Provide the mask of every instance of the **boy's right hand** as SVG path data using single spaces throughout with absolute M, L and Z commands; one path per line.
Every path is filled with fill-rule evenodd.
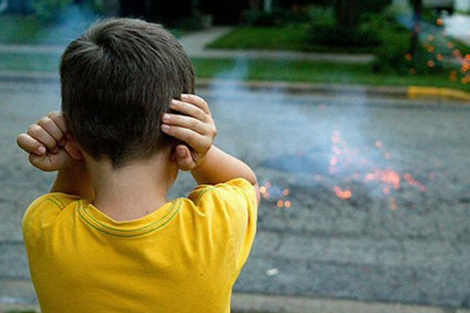
M 17 138 L 17 142 L 20 148 L 29 154 L 29 161 L 35 167 L 44 171 L 54 171 L 59 170 L 70 165 L 75 161 L 81 160 L 83 158 L 74 141 L 68 133 L 64 117 L 61 112 L 52 112 L 42 118 L 35 124 L 31 125 L 28 129 L 27 133 L 20 134 Z
M 169 107 L 173 110 L 181 113 L 184 115 L 172 114 L 168 113 L 163 115 L 161 128 L 163 132 L 180 140 L 187 144 L 179 144 L 175 150 L 175 160 L 180 170 L 186 171 L 195 169 L 199 166 L 212 146 L 217 132 L 216 127 L 207 103 L 201 98 L 195 95 L 187 94 L 182 94 L 180 100 L 173 100 Z

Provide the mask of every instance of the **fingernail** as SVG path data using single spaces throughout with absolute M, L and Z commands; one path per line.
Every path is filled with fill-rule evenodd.
M 183 149 L 178 149 L 177 151 L 177 155 L 180 157 L 185 157 L 186 155 L 186 151 Z
M 183 98 L 187 99 L 188 97 L 188 95 L 186 94 L 181 94 L 181 98 Z
M 165 120 L 170 120 L 171 116 L 170 115 L 165 113 L 165 115 L 164 113 L 162 119 Z
M 173 107 L 177 106 L 177 102 L 178 104 L 177 100 L 173 99 L 170 104 L 171 107 Z
M 162 131 L 168 131 L 170 128 L 170 126 L 166 124 L 162 124 L 161 127 Z
M 40 155 L 41 155 L 45 153 L 46 153 L 46 148 L 43 146 L 41 146 L 37 148 L 36 147 L 35 152 Z

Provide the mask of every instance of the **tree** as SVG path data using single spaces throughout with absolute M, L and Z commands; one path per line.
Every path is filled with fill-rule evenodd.
M 413 27 L 411 37 L 411 46 L 410 44 L 411 49 L 410 53 L 414 56 L 417 56 L 419 45 L 420 22 L 421 18 L 422 4 L 422 0 L 410 0 L 412 1 L 413 9 Z
M 359 0 L 335 0 L 335 10 L 337 22 L 337 27 L 345 29 L 353 29 L 357 27 L 359 23 L 359 17 L 360 17 L 358 4 Z

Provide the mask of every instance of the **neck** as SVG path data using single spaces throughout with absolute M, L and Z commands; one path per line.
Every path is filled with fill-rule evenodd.
M 160 153 L 148 159 L 135 161 L 115 170 L 109 160 L 99 160 L 101 161 L 88 160 L 89 169 L 93 186 L 95 191 L 95 199 L 93 203 L 97 208 L 110 217 L 118 221 L 132 220 L 146 216 L 160 207 L 167 202 L 166 196 L 176 177 L 177 170 L 170 161 L 166 153 Z

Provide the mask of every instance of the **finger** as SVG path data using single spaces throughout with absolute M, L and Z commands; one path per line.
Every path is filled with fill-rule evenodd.
M 32 165 L 44 171 L 53 171 L 57 170 L 62 167 L 61 164 L 65 164 L 70 158 L 70 157 L 65 150 L 61 149 L 57 154 L 45 154 L 41 156 L 30 154 L 29 160 Z
M 28 129 L 28 130 L 27 134 L 38 141 L 45 146 L 51 152 L 55 153 L 58 149 L 57 145 L 57 141 L 45 130 L 40 126 L 37 124 L 32 124 Z
M 163 132 L 184 142 L 194 149 L 198 152 L 203 150 L 207 150 L 210 146 L 212 141 L 208 138 L 190 129 L 182 127 L 171 125 L 166 124 L 162 124 L 161 128 Z
M 186 171 L 190 170 L 195 167 L 196 164 L 191 156 L 190 152 L 187 146 L 183 145 L 178 145 L 176 148 L 175 152 L 176 158 L 176 163 L 179 169 Z
M 203 110 L 206 114 L 210 114 L 209 106 L 208 105 L 205 100 L 198 96 L 191 94 L 183 94 L 182 93 L 181 98 L 182 101 L 190 103 L 198 107 Z
M 210 117 L 210 114 L 205 113 L 202 109 L 198 107 L 187 102 L 185 102 L 174 99 L 170 104 L 170 108 L 185 115 L 194 117 L 202 121 L 206 121 L 208 116 Z
M 40 119 L 37 124 L 43 128 L 52 138 L 54 138 L 57 143 L 62 147 L 65 143 L 65 134 L 56 122 L 48 116 L 47 116 Z
M 27 134 L 23 133 L 17 137 L 17 143 L 19 147 L 27 153 L 30 154 L 35 154 L 40 156 L 45 154 L 46 152 L 46 147 L 43 145 L 38 141 Z
M 50 112 L 47 116 L 53 120 L 61 130 L 65 135 L 68 131 L 68 130 L 63 113 L 59 111 L 52 111 L 54 112 Z
M 162 116 L 162 120 L 165 124 L 187 128 L 188 128 L 202 135 L 208 134 L 210 131 L 210 125 L 202 122 L 192 117 L 185 116 L 173 114 L 165 114 Z

